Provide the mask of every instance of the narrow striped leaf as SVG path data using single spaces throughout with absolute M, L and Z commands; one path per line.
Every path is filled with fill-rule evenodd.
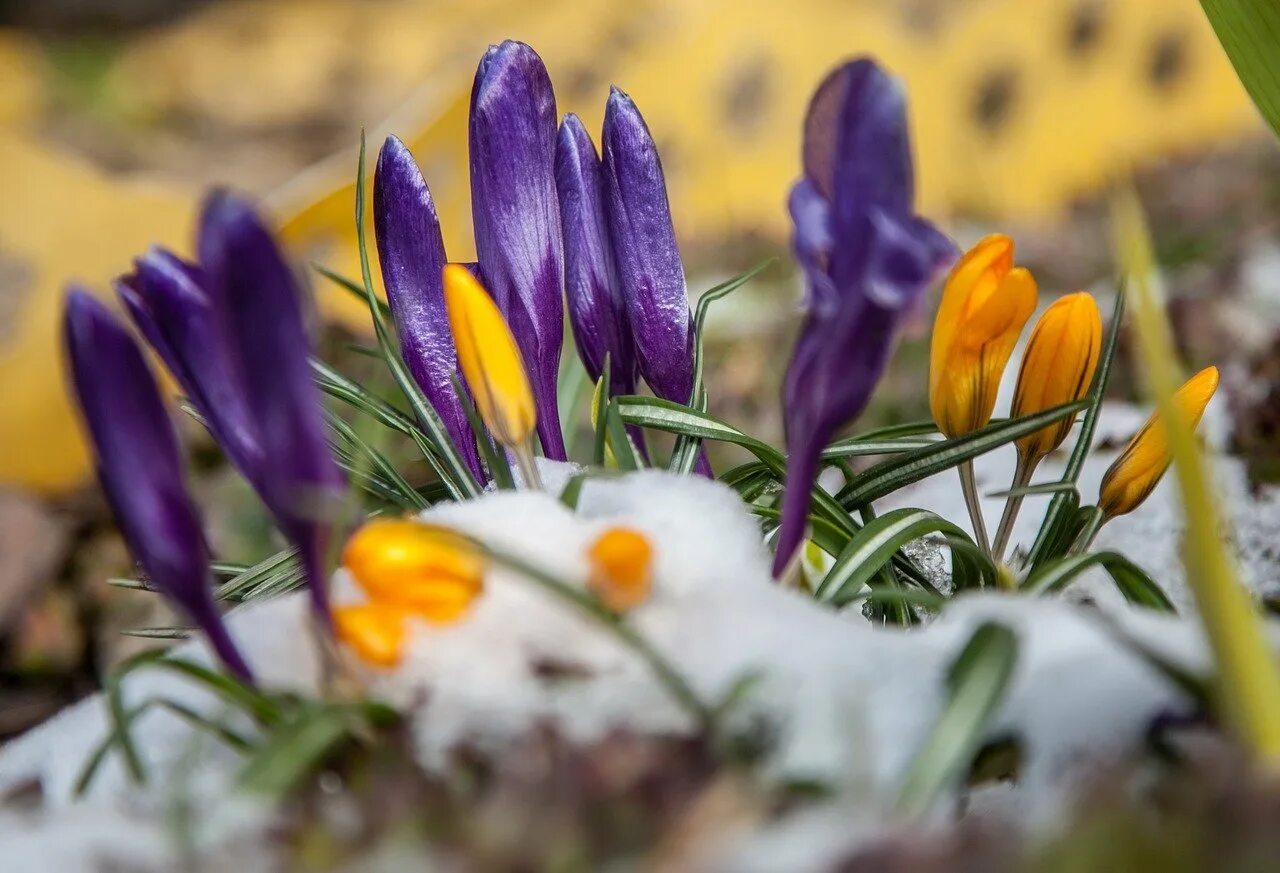
M 868 522 L 849 541 L 820 585 L 816 593 L 817 599 L 830 602 L 838 607 L 846 603 L 885 566 L 891 562 L 895 554 L 907 543 L 931 533 L 943 533 L 953 537 L 963 538 L 967 536 L 957 525 L 928 510 L 907 508 L 893 511 Z
M 466 417 L 482 458 L 498 490 L 515 490 L 515 482 L 506 452 L 497 448 L 482 421 L 468 393 L 462 384 L 457 374 L 452 374 L 452 386 Z
M 780 451 L 712 416 L 666 400 L 632 395 L 614 399 L 625 422 L 677 434 L 686 433 L 709 439 L 735 444 L 751 452 L 780 480 L 784 477 L 786 458 Z M 851 534 L 860 527 L 829 494 L 815 485 L 812 494 L 815 508 L 820 515 Z
M 694 349 L 694 377 L 689 405 L 703 412 L 707 407 L 707 397 L 704 386 L 704 370 L 705 362 L 704 343 L 705 323 L 711 304 L 719 300 L 741 287 L 773 263 L 774 258 L 767 258 L 746 271 L 708 290 L 700 296 L 694 313 L 693 326 L 695 342 Z M 690 435 L 683 435 L 677 438 L 669 468 L 674 472 L 689 474 L 694 469 L 699 453 L 700 438 Z
M 609 403 L 608 388 L 611 372 L 611 364 L 610 355 L 606 351 L 601 377 L 597 382 L 592 399 L 592 412 L 591 419 L 594 430 L 593 464 L 598 467 L 605 466 L 607 440 L 606 415 Z
M 917 818 L 929 811 L 943 790 L 950 785 L 958 784 L 970 767 L 982 743 L 983 734 L 1003 699 L 1013 676 L 1018 651 L 1017 638 L 1009 628 L 989 621 L 977 629 L 950 669 L 947 680 L 948 701 L 941 715 L 915 757 L 904 780 L 897 803 L 898 811 L 907 818 Z
M 1159 586 L 1140 568 L 1126 557 L 1115 552 L 1103 551 L 1063 557 L 1047 562 L 1028 579 L 1023 588 L 1032 594 L 1046 595 L 1062 591 L 1082 573 L 1092 567 L 1100 566 L 1110 574 L 1117 588 L 1129 603 L 1164 612 L 1175 612 L 1174 606 Z
M 635 471 L 645 468 L 644 462 L 635 448 L 626 432 L 616 401 L 611 401 L 606 410 L 605 428 L 607 431 L 609 444 L 619 468 L 624 471 Z
M 903 487 L 972 459 L 1042 428 L 1085 407 L 1084 401 L 1057 406 L 1043 412 L 985 427 L 970 434 L 906 452 L 891 459 L 874 465 L 851 480 L 837 496 L 838 503 L 848 510 L 864 506 Z

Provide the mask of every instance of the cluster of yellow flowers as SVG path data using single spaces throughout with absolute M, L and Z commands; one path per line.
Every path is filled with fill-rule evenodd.
M 985 427 L 991 419 L 1002 375 L 1027 320 L 1036 307 L 1037 285 L 1028 269 L 1014 266 L 1014 244 L 1008 236 L 994 233 L 980 241 L 963 256 L 947 279 L 932 335 L 929 386 L 930 409 L 941 433 L 952 439 Z M 1021 362 L 1011 413 L 1013 417 L 1027 416 L 1082 399 L 1088 393 L 1099 359 L 1102 335 L 1101 315 L 1095 300 L 1085 292 L 1075 292 L 1053 302 L 1034 326 Z M 1149 495 L 1171 462 L 1167 439 L 1158 415 L 1153 415 L 1107 472 L 1101 485 L 1098 505 L 1106 520 L 1132 511 Z M 1018 461 L 1013 488 L 1026 486 L 1038 464 L 1064 441 L 1075 421 L 1074 414 L 1017 441 Z M 1211 366 L 1194 375 L 1176 394 L 1176 404 L 1194 428 L 1218 386 L 1218 370 Z M 986 548 L 988 539 L 977 500 L 971 465 L 961 467 L 961 478 L 979 542 Z M 997 560 L 1001 559 L 1021 497 L 1011 495 L 991 552 Z
M 410 618 L 434 624 L 449 624 L 462 618 L 482 591 L 489 562 L 477 545 L 449 528 L 409 518 L 381 518 L 368 521 L 348 540 L 341 562 L 365 595 L 367 602 L 337 607 L 334 618 L 338 638 L 369 665 L 392 667 L 402 660 Z M 587 587 L 607 608 L 620 613 L 634 608 L 647 600 L 651 584 L 653 547 L 642 533 L 626 527 L 611 527 L 598 536 L 585 552 L 589 568 Z

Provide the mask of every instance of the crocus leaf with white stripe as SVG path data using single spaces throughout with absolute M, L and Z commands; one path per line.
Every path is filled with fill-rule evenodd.
M 1175 608 L 1164 592 L 1141 568 L 1119 553 L 1107 551 L 1071 555 L 1046 562 L 1029 577 L 1023 587 L 1028 593 L 1044 595 L 1060 592 L 1075 580 L 1080 574 L 1093 567 L 1101 567 L 1109 573 L 1117 588 L 1129 603 L 1164 612 L 1176 612 Z
M 986 453 L 1085 408 L 1087 400 L 1059 406 L 1041 413 L 988 426 L 960 437 L 909 451 L 870 467 L 848 482 L 836 497 L 840 505 L 848 509 L 856 509 L 908 485 Z
M 952 665 L 947 677 L 948 701 L 932 730 L 915 756 L 902 785 L 897 804 L 900 813 L 909 818 L 925 815 L 948 786 L 960 782 L 981 745 L 982 734 L 994 716 L 1010 684 L 1018 657 L 1018 640 L 1013 631 L 1002 625 L 989 622 L 978 627 Z
M 967 539 L 967 535 L 960 527 L 936 514 L 922 509 L 905 508 L 888 513 L 869 521 L 851 538 L 818 588 L 816 595 L 817 599 L 829 602 L 838 607 L 846 603 L 888 563 L 903 545 L 930 534 L 943 533 L 956 538 Z

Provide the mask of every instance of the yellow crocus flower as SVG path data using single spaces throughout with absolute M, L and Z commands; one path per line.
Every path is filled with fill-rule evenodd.
M 649 595 L 652 572 L 652 546 L 644 535 L 632 529 L 617 526 L 606 531 L 587 549 L 591 569 L 587 586 L 614 612 L 625 612 L 641 604 Z
M 445 301 L 460 368 L 471 390 L 480 416 L 495 439 L 514 451 L 527 446 L 536 424 L 536 411 L 530 383 L 514 338 L 495 303 L 469 270 L 459 264 L 449 264 L 444 268 L 443 279 Z
M 408 612 L 400 608 L 383 603 L 367 603 L 363 604 L 339 606 L 334 611 L 334 625 L 337 639 L 352 650 L 362 661 L 373 666 L 387 668 L 396 666 L 402 660 L 407 631 Z
M 1148 497 L 1172 461 L 1167 433 L 1159 415 L 1155 413 L 1138 432 L 1102 478 L 1098 505 L 1106 520 L 1133 511 Z M 1173 403 L 1193 429 L 1198 424 L 1219 383 L 1219 371 L 1212 365 L 1193 376 L 1173 395 Z
M 981 240 L 963 256 L 946 281 L 932 336 L 929 381 L 929 402 L 934 419 L 943 435 L 954 438 L 986 426 L 992 414 L 1001 376 L 1025 323 L 1036 307 L 1037 286 L 1027 269 L 1013 266 L 1014 245 L 1010 237 L 995 233 Z
M 1016 419 L 1081 399 L 1087 393 L 1099 360 L 1102 331 L 1101 314 L 1092 296 L 1083 291 L 1061 297 L 1048 308 L 1034 326 L 1021 363 L 1011 414 Z M 1063 443 L 1077 416 L 1071 415 L 1017 440 L 1020 463 L 1032 466 Z
M 473 544 L 449 529 L 408 518 L 381 518 L 368 521 L 349 539 L 343 551 L 342 564 L 369 599 L 366 603 L 338 607 L 334 614 L 338 639 L 349 646 L 361 659 L 376 666 L 393 666 L 400 661 L 409 618 L 419 618 L 437 624 L 457 621 L 483 589 L 486 561 Z

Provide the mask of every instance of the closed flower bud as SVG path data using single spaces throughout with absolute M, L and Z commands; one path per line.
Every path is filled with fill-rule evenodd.
M 1160 416 L 1157 412 L 1147 421 L 1104 475 L 1101 485 L 1098 505 L 1106 519 L 1132 512 L 1149 496 L 1170 464 L 1171 458 L 1168 436 Z M 1194 375 L 1173 396 L 1174 405 L 1192 428 L 1198 424 L 1219 383 L 1219 374 L 1216 367 L 1209 367 Z
M 646 600 L 650 591 L 652 571 L 652 546 L 644 535 L 632 529 L 617 527 L 606 531 L 589 547 L 588 556 L 591 566 L 588 586 L 605 605 L 616 612 L 624 612 L 634 608 Z
M 343 564 L 372 602 L 393 606 L 434 622 L 450 622 L 460 617 L 483 588 L 485 560 L 472 544 L 449 530 L 410 519 L 375 519 L 365 524 L 349 539 L 343 554 Z
M 948 437 L 957 437 L 984 427 L 990 421 L 1003 371 L 1027 319 L 1035 309 L 1037 290 L 1035 280 L 1027 269 L 1013 266 L 1014 247 L 1011 238 L 996 233 L 983 239 L 965 254 L 948 277 L 936 319 L 931 344 L 929 384 L 930 409 L 941 432 Z
M 341 606 L 334 610 L 334 622 L 337 639 L 348 647 L 363 661 L 374 666 L 386 668 L 396 666 L 402 660 L 407 631 L 408 615 L 405 610 L 397 606 L 379 603 Z
M 1023 356 L 1011 413 L 1014 418 L 1030 415 L 1081 399 L 1088 391 L 1099 359 L 1102 329 L 1100 312 L 1092 296 L 1082 291 L 1061 297 L 1049 307 L 1035 325 Z M 1033 464 L 1057 448 L 1067 436 L 1075 420 L 1073 414 L 1017 441 L 1018 450 L 1024 463 Z
M 461 265 L 449 264 L 444 268 L 444 296 L 460 367 L 474 397 L 478 412 L 494 438 L 507 447 L 516 448 L 526 445 L 536 425 L 537 416 L 530 383 L 513 336 L 496 305 L 470 271 Z

